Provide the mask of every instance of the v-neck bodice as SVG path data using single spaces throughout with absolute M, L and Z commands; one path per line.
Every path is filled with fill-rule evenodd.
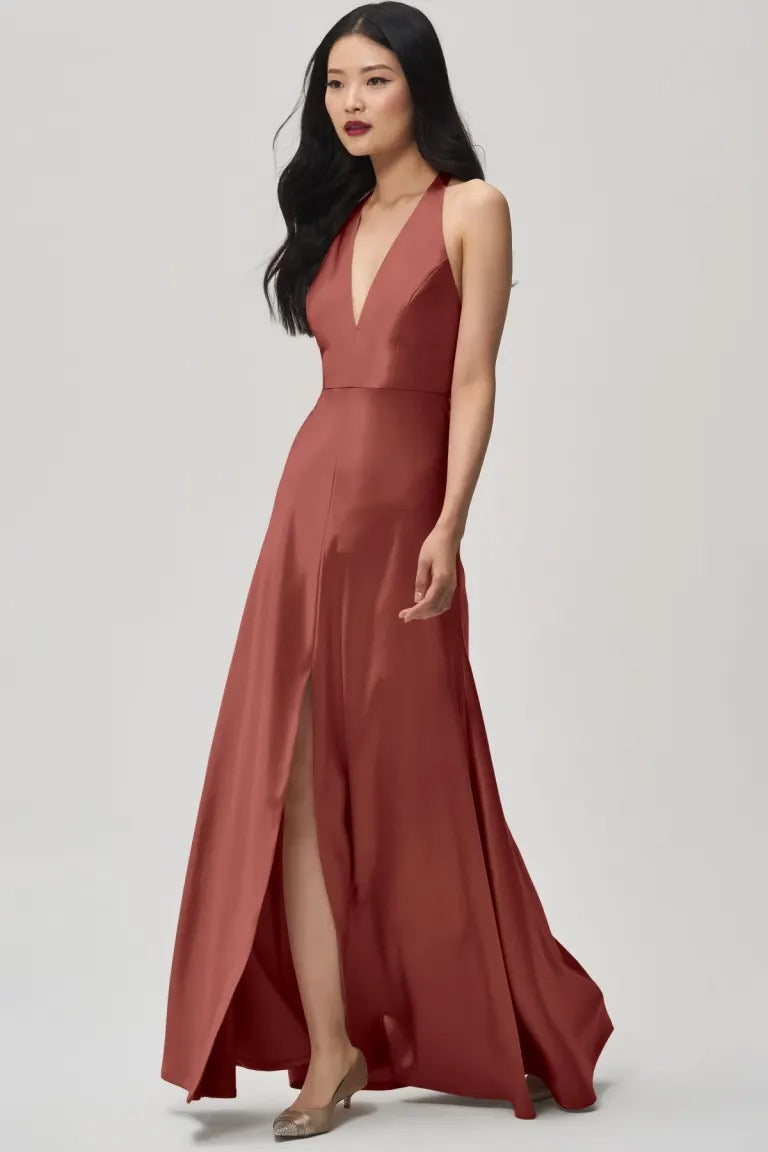
M 369 193 L 359 200 L 332 241 L 307 294 L 307 318 L 322 356 L 323 390 L 337 388 L 398 388 L 449 394 L 461 303 L 444 242 L 442 217 L 444 191 L 449 175 L 440 171 L 416 203 L 390 245 L 371 282 L 355 324 L 351 278 L 354 243 L 361 212 Z

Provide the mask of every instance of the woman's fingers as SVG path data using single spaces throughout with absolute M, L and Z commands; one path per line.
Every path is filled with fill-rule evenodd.
M 437 574 L 433 572 L 433 578 L 423 598 L 414 607 L 402 610 L 399 617 L 406 622 L 416 619 L 425 619 L 440 614 L 449 607 L 452 600 L 455 583 L 451 573 L 441 573 Z
M 423 599 L 426 594 L 430 584 L 431 562 L 426 556 L 420 556 L 417 566 L 417 571 L 414 590 L 414 600 L 419 601 Z

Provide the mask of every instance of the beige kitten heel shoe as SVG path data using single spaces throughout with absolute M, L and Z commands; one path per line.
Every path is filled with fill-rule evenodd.
M 345 1108 L 349 1108 L 352 1094 L 364 1088 L 368 1080 L 368 1069 L 364 1055 L 358 1047 L 355 1058 L 350 1068 L 340 1082 L 328 1103 L 322 1106 L 304 1109 L 287 1108 L 280 1112 L 273 1122 L 273 1135 L 279 1139 L 288 1139 L 306 1137 L 324 1133 L 331 1130 L 335 1105 L 343 1098 Z
M 552 1094 L 546 1083 L 540 1078 L 534 1074 L 526 1074 L 526 1078 L 530 1093 L 533 1102 L 552 1099 Z

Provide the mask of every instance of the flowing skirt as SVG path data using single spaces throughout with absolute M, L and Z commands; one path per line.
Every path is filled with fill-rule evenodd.
M 419 548 L 440 514 L 445 486 L 449 401 L 444 394 L 398 389 L 325 388 L 296 434 L 286 461 L 245 603 L 210 751 L 184 883 L 170 977 L 161 1077 L 188 1090 L 187 1100 L 236 1096 L 235 1068 L 286 1069 L 291 1087 L 302 1085 L 311 1053 L 286 928 L 281 865 L 283 805 L 304 688 L 312 677 L 313 783 L 321 864 L 338 937 L 349 1036 L 367 1057 L 370 1090 L 414 1086 L 467 1096 L 510 1100 L 517 1118 L 536 1116 L 524 1074 L 540 1075 L 563 1108 L 583 1108 L 594 1102 L 594 1066 L 613 1028 L 599 987 L 554 936 L 504 816 L 468 652 L 468 611 L 464 567 L 458 553 L 456 590 L 450 609 L 431 619 L 403 623 L 397 613 L 412 604 Z

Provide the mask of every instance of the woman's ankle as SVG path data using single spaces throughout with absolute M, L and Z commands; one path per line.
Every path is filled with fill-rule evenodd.
M 313 1042 L 311 1048 L 311 1058 L 320 1062 L 331 1061 L 351 1055 L 355 1048 L 348 1036 L 342 1037 L 330 1037 Z

